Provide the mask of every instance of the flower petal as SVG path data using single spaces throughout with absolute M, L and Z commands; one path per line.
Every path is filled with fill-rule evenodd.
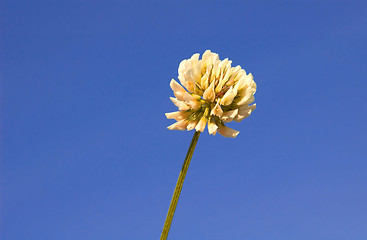
M 245 106 L 245 105 L 239 108 L 238 114 L 235 118 L 234 120 L 238 122 L 239 122 L 248 117 L 256 108 L 256 103 L 250 106 Z
M 207 118 L 204 116 L 203 116 L 198 123 L 195 128 L 197 131 L 203 132 L 205 129 L 206 124 L 207 122 Z
M 178 75 L 183 75 L 184 72 L 186 72 L 186 61 L 188 60 L 184 59 L 186 60 L 181 61 L 179 65 L 178 71 Z
M 170 97 L 171 101 L 180 109 L 178 110 L 189 110 L 190 108 L 189 106 L 182 102 L 176 99 L 177 98 Z
M 200 108 L 201 106 L 200 102 L 196 99 L 190 94 L 186 92 L 183 96 L 184 103 L 190 107 L 191 109 L 196 110 Z
M 229 137 L 234 138 L 239 134 L 239 131 L 237 131 L 228 127 L 224 125 L 220 125 L 218 128 L 218 130 L 219 134 L 220 134 L 225 137 Z
M 231 104 L 234 98 L 237 94 L 237 87 L 233 88 L 233 86 L 231 86 L 229 90 L 225 93 L 220 102 L 220 104 L 226 106 Z
M 238 106 L 251 104 L 254 100 L 254 90 L 249 88 L 246 89 L 241 91 L 240 92 L 239 97 L 236 104 L 238 105 Z
M 195 55 L 194 53 L 190 59 L 192 62 L 192 64 L 196 64 L 198 62 L 200 54 L 199 53 L 195 53 Z
M 191 112 L 189 111 L 190 112 L 181 111 L 177 111 L 175 112 L 165 113 L 165 114 L 168 120 L 169 119 L 175 119 L 177 121 L 188 118 L 190 116 Z
M 226 123 L 231 121 L 236 117 L 238 113 L 238 109 L 236 109 L 234 110 L 228 111 L 223 113 L 222 117 L 221 115 L 221 120 Z
M 184 60 L 180 63 L 178 73 L 179 71 L 179 75 L 178 78 L 183 86 L 188 90 L 188 91 L 193 92 L 195 87 L 195 80 L 193 62 L 195 62 L 196 57 L 192 59 Z
M 218 54 L 214 53 L 209 50 L 206 50 L 202 56 L 202 59 L 203 67 L 207 67 L 206 66 L 214 64 L 218 59 L 219 61 L 219 57 Z
M 193 130 L 196 126 L 198 122 L 196 121 L 190 121 L 188 125 L 187 124 L 187 129 L 188 131 Z
M 214 108 L 212 110 L 210 114 L 211 115 L 220 116 L 218 117 L 222 116 L 223 112 L 223 111 L 219 104 L 219 101 L 218 101 Z
M 203 94 L 203 99 L 205 100 L 209 100 L 207 101 L 213 102 L 215 98 L 215 93 L 214 88 L 215 82 L 213 81 L 210 85 L 205 91 Z
M 175 97 L 179 100 L 183 100 L 183 94 L 187 92 L 178 82 L 173 79 L 172 79 L 170 83 L 170 86 L 174 93 Z
M 186 130 L 187 124 L 188 126 L 188 121 L 186 120 L 181 120 L 167 127 L 170 130 Z
M 213 66 L 209 81 L 210 83 L 214 81 L 215 79 L 219 77 L 220 72 L 220 68 L 219 65 L 221 62 L 222 61 L 218 60 L 217 61 L 213 63 Z
M 208 66 L 208 67 L 205 73 L 202 78 L 201 77 L 200 84 L 202 89 L 205 90 L 208 88 L 209 84 L 209 77 L 212 67 L 213 66 Z
M 214 123 L 215 122 L 211 120 L 210 122 L 209 120 L 208 126 L 208 130 L 209 134 L 215 135 L 217 132 L 218 126 Z

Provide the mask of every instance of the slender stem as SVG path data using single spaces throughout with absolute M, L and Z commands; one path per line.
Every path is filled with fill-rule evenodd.
M 177 182 L 171 202 L 169 208 L 160 239 L 161 240 L 165 240 L 167 239 L 170 228 L 175 211 L 181 191 L 186 174 L 197 142 L 199 137 L 200 133 L 199 131 L 196 131 L 193 137 L 189 148 L 184 162 Z

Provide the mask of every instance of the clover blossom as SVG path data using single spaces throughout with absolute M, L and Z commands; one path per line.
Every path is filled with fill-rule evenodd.
M 177 106 L 179 111 L 166 113 L 167 119 L 174 119 L 178 121 L 167 128 L 173 130 L 194 130 L 203 132 L 207 124 L 209 134 L 215 135 L 217 132 L 226 137 L 236 137 L 240 132 L 225 126 L 225 123 L 233 121 L 239 122 L 248 117 L 256 109 L 256 104 L 249 105 L 254 102 L 254 95 L 256 91 L 256 84 L 251 73 L 247 75 L 244 69 L 239 66 L 231 67 L 232 61 L 226 59 L 220 60 L 218 54 L 212 52 L 207 49 L 199 60 L 199 53 L 194 54 L 190 59 L 185 59 L 179 64 L 178 77 L 181 85 L 172 78 L 170 85 L 176 98 L 170 97 L 171 101 Z

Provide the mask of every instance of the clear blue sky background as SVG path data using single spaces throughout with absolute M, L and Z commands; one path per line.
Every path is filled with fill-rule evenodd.
M 1 240 L 95 240 L 134 240 L 159 239 L 175 184 L 193 132 L 170 131 L 165 128 L 174 121 L 165 119 L 164 113 L 176 110 L 168 98 L 173 95 L 169 87 L 170 78 L 177 78 L 178 63 L 196 52 L 202 53 L 207 49 L 217 52 L 222 59 L 227 57 L 253 74 L 258 86 L 256 97 L 257 109 L 247 120 L 229 125 L 242 133 L 235 139 L 227 139 L 221 136 L 209 136 L 207 132 L 201 135 L 186 179 L 170 233 L 169 239 L 252 240 L 367 240 L 367 115 L 366 111 L 367 35 L 366 1 L 105 1 L 81 0 L 45 1 L 1 0 L 1 126 L 2 155 L 1 168 Z

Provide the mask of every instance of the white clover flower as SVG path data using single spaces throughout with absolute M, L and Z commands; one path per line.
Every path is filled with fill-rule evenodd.
M 248 105 L 254 102 L 254 95 L 256 91 L 256 84 L 251 73 L 247 75 L 245 71 L 239 66 L 231 67 L 232 61 L 225 59 L 221 61 L 216 53 L 206 50 L 199 61 L 199 54 L 195 54 L 189 59 L 184 60 L 180 63 L 178 71 L 178 78 L 182 86 L 172 78 L 170 85 L 176 98 L 171 98 L 172 102 L 177 106 L 179 111 L 166 113 L 167 119 L 174 119 L 178 121 L 167 128 L 173 130 L 194 130 L 202 132 L 208 124 L 208 133 L 214 135 L 218 132 L 225 137 L 235 137 L 240 133 L 224 125 L 233 120 L 239 122 L 249 116 L 256 107 L 256 104 Z

